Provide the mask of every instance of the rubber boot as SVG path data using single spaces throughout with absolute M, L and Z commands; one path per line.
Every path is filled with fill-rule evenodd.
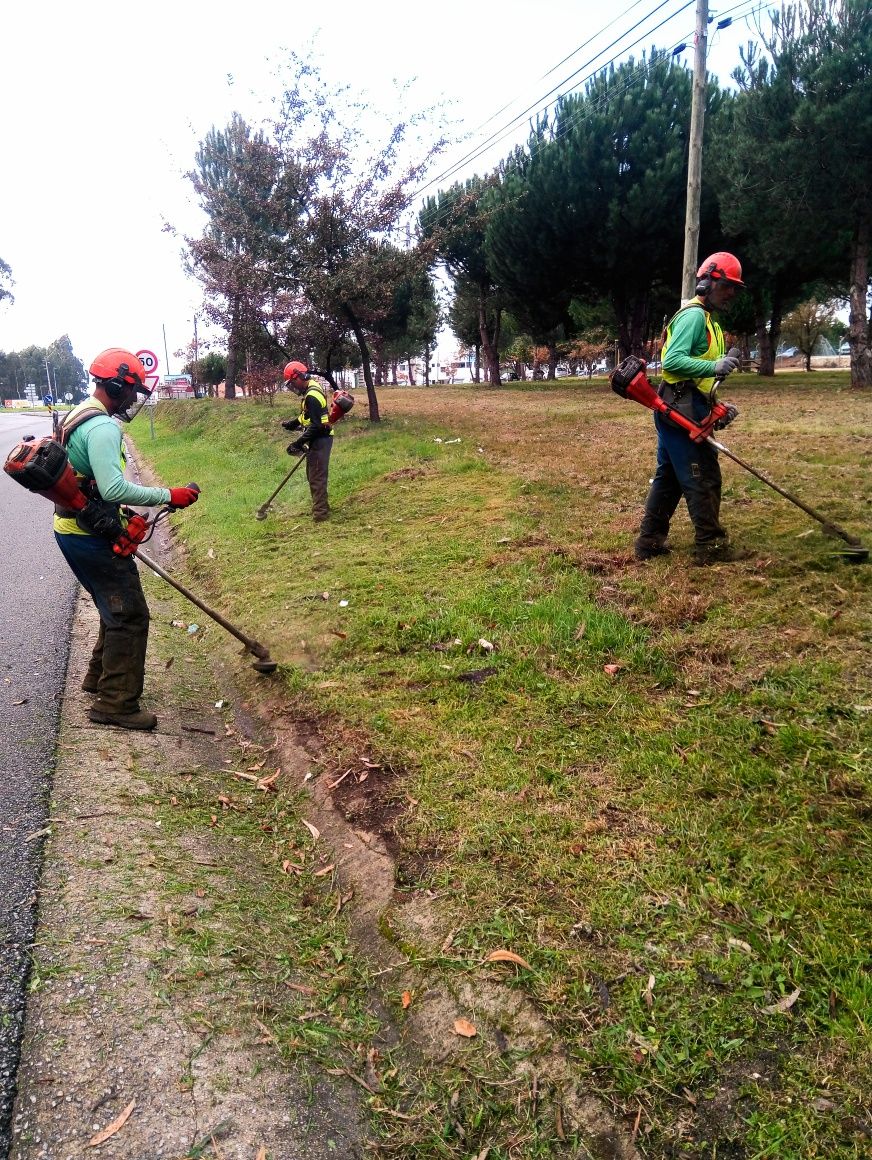
M 105 626 L 101 620 L 96 642 L 89 663 L 86 673 L 81 686 L 83 693 L 94 694 L 98 693 L 99 680 L 102 675 L 103 665 L 102 660 L 105 636 Z
M 134 713 L 110 713 L 102 711 L 95 707 L 90 710 L 88 716 L 93 723 L 109 725 L 122 728 L 146 731 L 153 730 L 157 724 L 157 719 L 156 715 L 148 711 L 140 709 Z
M 322 522 L 328 520 L 330 516 L 328 496 L 328 477 L 329 461 L 333 440 L 331 436 L 313 441 L 307 456 L 306 470 L 312 499 L 312 517 L 315 522 Z
M 141 710 L 139 702 L 143 689 L 148 628 L 147 621 L 144 628 L 136 631 L 108 628 L 105 633 L 102 661 L 102 671 L 98 687 L 98 696 L 89 714 L 90 720 L 101 724 L 109 724 L 131 729 L 153 729 L 157 723 L 156 715 Z

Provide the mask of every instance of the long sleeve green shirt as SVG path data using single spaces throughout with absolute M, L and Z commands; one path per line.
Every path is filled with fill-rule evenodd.
M 79 476 L 94 479 L 101 497 L 108 502 L 136 506 L 155 506 L 170 503 L 170 492 L 167 488 L 139 486 L 125 478 L 126 454 L 120 425 L 112 419 L 98 401 L 91 397 L 69 414 L 72 418 L 78 409 L 99 408 L 105 412 L 84 422 L 72 432 L 66 446 L 71 465 Z M 61 534 L 83 534 L 74 520 L 55 516 L 54 529 Z

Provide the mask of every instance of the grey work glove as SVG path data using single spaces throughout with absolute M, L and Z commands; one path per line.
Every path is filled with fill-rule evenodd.
M 715 362 L 714 369 L 714 377 L 720 379 L 724 379 L 739 367 L 740 363 L 740 358 L 738 352 L 734 354 L 732 350 Z
M 299 418 L 294 418 L 282 422 L 280 426 L 287 431 L 293 431 L 301 428 L 301 424 Z
M 719 430 L 723 429 L 730 425 L 739 415 L 739 410 L 735 405 L 721 400 L 721 405 L 726 408 L 727 413 L 715 422 L 714 429 Z

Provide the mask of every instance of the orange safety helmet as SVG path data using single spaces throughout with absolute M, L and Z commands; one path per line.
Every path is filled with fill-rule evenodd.
M 152 389 L 146 383 L 146 370 L 139 358 L 131 352 L 122 348 L 108 348 L 97 355 L 90 365 L 89 372 L 100 386 L 105 389 L 110 398 L 120 399 L 126 390 L 133 386 L 137 392 L 150 396 Z
M 702 293 L 710 289 L 713 282 L 723 281 L 740 287 L 745 285 L 742 279 L 742 268 L 738 259 L 732 254 L 728 252 L 716 252 L 705 259 L 698 269 L 696 277 L 703 289 L 697 288 L 697 293 Z
M 284 368 L 283 375 L 285 380 L 291 382 L 298 378 L 306 378 L 309 373 L 307 366 L 303 363 L 299 361 L 289 361 Z

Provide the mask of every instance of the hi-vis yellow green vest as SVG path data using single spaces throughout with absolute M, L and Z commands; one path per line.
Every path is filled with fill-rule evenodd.
M 311 419 L 307 416 L 305 406 L 308 399 L 314 399 L 321 411 L 321 423 L 326 425 L 329 411 L 327 398 L 316 379 L 309 379 L 306 392 L 302 400 L 299 421 L 304 431 L 311 426 Z M 331 436 L 335 435 L 331 426 L 328 431 Z
M 724 356 L 725 342 L 721 327 L 697 299 L 678 310 L 668 324 L 661 353 L 663 381 L 669 384 L 690 381 L 704 395 L 709 395 L 714 385 L 714 376 L 705 374 L 697 364 L 695 368 L 675 366 L 667 368 L 667 353 L 672 346 L 674 355 L 679 354 L 692 361 L 714 363 Z M 700 314 L 704 319 L 704 328 L 700 324 Z

